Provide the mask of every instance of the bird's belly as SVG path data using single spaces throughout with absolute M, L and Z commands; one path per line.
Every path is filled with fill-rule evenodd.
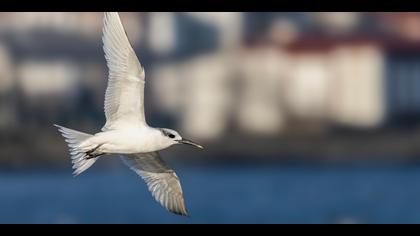
M 161 150 L 153 145 L 152 145 L 148 139 L 144 139 L 133 135 L 129 133 L 128 134 L 124 133 L 120 133 L 117 135 L 112 135 L 112 138 L 108 138 L 102 145 L 100 148 L 101 152 L 109 154 L 124 154 L 145 153 L 152 152 Z
M 109 154 L 127 154 L 144 153 L 153 152 L 158 150 L 152 148 L 142 147 L 138 145 L 137 146 L 125 145 L 116 144 L 112 143 L 107 143 L 109 144 L 104 144 L 101 148 L 101 152 Z

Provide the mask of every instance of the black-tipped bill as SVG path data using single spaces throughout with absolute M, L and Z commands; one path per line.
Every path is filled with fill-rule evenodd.
M 204 149 L 204 147 L 190 140 L 185 139 L 181 139 L 183 140 L 177 141 L 181 144 L 183 144 L 190 145 L 196 147 L 200 149 Z

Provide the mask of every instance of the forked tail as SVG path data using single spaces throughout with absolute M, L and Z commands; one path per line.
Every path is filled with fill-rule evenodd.
M 71 157 L 73 166 L 72 166 L 74 171 L 72 175 L 77 176 L 88 169 L 95 163 L 98 158 L 91 158 L 86 152 L 86 150 L 81 149 L 81 144 L 89 138 L 93 136 L 92 135 L 73 130 L 58 125 L 54 125 L 59 131 L 65 139 L 67 143 Z

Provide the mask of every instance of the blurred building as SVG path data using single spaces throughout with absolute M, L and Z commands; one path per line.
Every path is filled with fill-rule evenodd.
M 151 125 L 177 128 L 186 135 L 211 143 L 226 139 L 232 141 L 246 137 L 256 143 L 269 138 L 278 143 L 278 138 L 299 135 L 316 135 L 323 138 L 339 128 L 354 130 L 384 130 L 402 123 L 417 127 L 420 119 L 420 60 L 419 13 L 359 13 L 355 12 L 281 13 L 155 13 L 120 13 L 128 34 L 146 70 L 147 83 L 146 94 L 146 112 Z M 102 13 L 17 13 L 0 13 L 0 128 L 4 134 L 15 133 L 30 140 L 32 130 L 47 130 L 45 137 L 55 134 L 50 124 L 58 123 L 91 132 L 100 128 L 104 121 L 102 108 L 107 72 L 101 44 Z M 46 150 L 41 142 L 28 149 L 40 153 Z M 1 156 L 18 155 L 11 152 Z M 275 144 L 272 150 L 279 151 Z

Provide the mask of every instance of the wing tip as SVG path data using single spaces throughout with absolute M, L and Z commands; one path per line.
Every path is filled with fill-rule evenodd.
M 177 215 L 182 216 L 189 218 L 191 218 L 191 217 L 188 211 L 186 210 L 177 211 L 173 210 L 171 210 L 169 211 Z
M 104 12 L 104 18 L 103 16 L 104 21 L 103 19 L 105 25 L 109 24 L 107 23 L 111 24 L 116 21 L 119 22 L 121 22 L 120 16 L 118 12 Z
M 104 12 L 104 16 L 106 17 L 119 16 L 119 13 L 117 12 Z
M 179 206 L 177 207 L 168 208 L 166 209 L 173 213 L 177 215 L 184 216 L 190 218 L 190 216 L 189 212 L 186 207 L 184 201 L 183 199 L 181 205 L 177 205 Z

